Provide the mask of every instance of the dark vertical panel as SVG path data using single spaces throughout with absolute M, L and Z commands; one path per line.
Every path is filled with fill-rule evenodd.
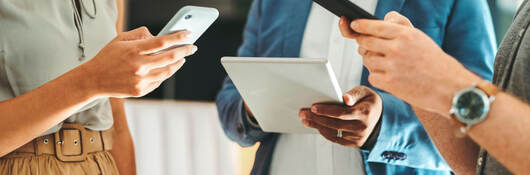
M 499 43 L 501 42 L 504 37 L 504 36 L 507 31 L 513 20 L 516 9 L 517 0 L 488 0 L 492 14 L 495 30 L 497 41 Z M 507 3 L 511 4 L 514 8 L 502 8 L 498 5 L 502 3 Z
M 206 6 L 218 8 L 220 12 L 220 17 L 204 35 L 196 43 L 200 50 L 194 55 L 188 58 L 184 67 L 172 77 L 172 80 L 164 82 L 161 87 L 143 98 L 172 98 L 182 100 L 189 100 L 212 101 L 219 90 L 226 74 L 219 63 L 222 56 L 234 56 L 242 39 L 242 33 L 247 13 L 251 0 L 183 0 L 179 1 L 159 0 L 151 0 L 147 1 L 135 0 L 129 2 L 129 14 L 128 19 L 129 29 L 133 29 L 142 26 L 147 26 L 153 34 L 157 34 L 176 12 L 182 7 L 186 5 Z

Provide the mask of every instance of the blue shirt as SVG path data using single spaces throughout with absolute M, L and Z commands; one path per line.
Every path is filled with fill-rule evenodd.
M 375 16 L 381 19 L 390 11 L 397 11 L 410 19 L 414 26 L 429 35 L 444 51 L 456 58 L 469 69 L 485 79 L 490 80 L 493 73 L 492 69 L 496 47 L 492 23 L 487 2 L 483 0 L 379 0 L 376 10 Z M 376 89 L 383 101 L 383 113 L 381 117 L 381 128 L 375 144 L 370 150 L 362 150 L 367 174 L 451 174 L 451 170 L 434 145 L 409 105 L 391 94 Z M 252 57 L 299 57 L 302 40 L 312 1 L 308 0 L 254 0 L 248 18 L 244 33 L 244 39 L 239 51 L 239 56 Z M 243 100 L 231 80 L 227 78 L 217 98 L 217 104 L 221 123 L 225 132 L 229 138 L 243 146 L 253 145 L 257 142 L 262 142 L 257 152 L 252 174 L 268 174 L 271 158 L 277 139 L 277 134 L 265 132 L 249 124 L 245 117 L 246 112 L 243 106 Z M 361 84 L 371 87 L 367 80 L 368 72 L 365 68 Z

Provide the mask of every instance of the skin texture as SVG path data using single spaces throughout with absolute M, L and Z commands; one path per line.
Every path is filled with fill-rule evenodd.
M 114 126 L 113 127 L 115 132 L 113 149 L 110 151 L 116 163 L 119 173 L 123 175 L 132 175 L 136 174 L 136 168 L 134 146 L 130 131 L 128 127 L 124 105 L 124 100 L 119 98 L 110 98 L 110 104 L 111 104 L 114 122 Z M 124 7 L 123 9 L 124 1 L 122 0 L 117 0 L 118 14 L 118 20 L 116 26 L 118 34 L 123 31 L 124 23 L 123 25 L 124 17 Z
M 114 143 L 113 148 L 110 152 L 112 155 L 115 161 L 119 171 L 123 175 L 131 175 L 136 174 L 135 154 L 133 141 L 129 130 L 126 118 L 124 107 L 124 99 L 112 98 L 110 101 L 113 110 L 114 126 L 115 133 L 114 138 Z
M 0 122 L 0 156 L 3 156 L 35 138 L 48 129 L 56 125 L 73 114 L 83 106 L 95 99 L 109 97 L 136 97 L 144 95 L 153 90 L 174 73 L 184 64 L 184 57 L 194 53 L 198 49 L 194 46 L 189 45 L 169 50 L 159 54 L 150 54 L 157 51 L 162 50 L 180 42 L 187 36 L 188 32 L 182 32 L 156 37 L 152 36 L 146 28 L 142 27 L 129 32 L 121 33 L 101 50 L 94 58 L 34 90 L 12 99 L 0 101 L 0 111 L 2 111 L 2 122 Z
M 321 135 L 330 141 L 341 145 L 358 148 L 364 145 L 380 119 L 382 112 L 382 101 L 379 95 L 369 88 L 364 86 L 360 86 L 351 90 L 343 95 L 344 104 L 319 104 L 319 103 L 312 105 L 310 109 L 301 109 L 299 115 L 304 125 L 308 127 L 317 129 Z M 399 24 L 405 22 L 405 25 L 413 25 L 408 21 L 401 21 L 391 21 L 390 22 Z M 343 131 L 343 137 L 338 139 L 337 134 L 339 129 Z M 353 31 L 348 29 L 349 34 L 355 35 Z M 341 23 L 345 23 L 346 19 L 342 17 Z
M 456 174 L 472 174 L 470 170 L 475 168 L 475 164 L 470 162 L 470 158 L 476 158 L 476 146 L 464 140 L 456 140 L 456 142 L 450 142 L 444 139 L 455 139 L 439 133 L 451 126 L 454 130 L 456 125 L 451 124 L 449 112 L 453 95 L 457 92 L 483 80 L 468 70 L 455 59 L 445 53 L 425 34 L 414 28 L 385 21 L 367 20 L 357 20 L 348 25 L 340 25 L 344 30 L 348 28 L 359 33 L 359 35 L 343 32 L 344 35 L 357 40 L 360 46 L 359 52 L 363 55 L 364 59 L 363 63 L 371 72 L 369 80 L 373 85 L 389 92 L 416 107 L 431 112 L 437 113 L 439 115 L 418 115 L 427 131 L 448 163 L 453 167 Z M 473 126 L 468 135 L 474 142 L 484 148 L 500 162 L 515 174 L 524 174 L 530 171 L 530 158 L 525 153 L 530 151 L 530 117 L 530 106 L 514 97 L 502 92 L 496 96 L 496 100 L 492 103 L 490 111 L 486 120 Z M 405 20 L 405 17 L 396 15 L 398 19 Z M 443 127 L 440 123 L 446 123 Z
M 420 108 L 413 107 L 413 109 L 418 117 L 418 118 L 431 138 L 441 154 L 456 174 L 467 175 L 475 175 L 478 155 L 479 157 L 479 146 L 468 137 L 460 138 L 455 135 L 455 128 L 452 123 L 441 115 L 437 113 L 427 111 Z
M 374 129 L 381 116 L 382 110 L 382 101 L 379 95 L 369 88 L 364 86 L 359 86 L 343 94 L 344 104 L 333 104 L 317 103 L 312 105 L 310 109 L 302 109 L 299 114 L 303 124 L 308 127 L 317 129 L 321 135 L 330 141 L 341 145 L 358 148 L 363 146 Z M 336 136 L 339 129 L 343 131 L 342 139 Z
M 426 130 L 445 159 L 455 172 L 459 174 L 468 174 L 470 175 L 475 174 L 475 168 L 479 151 L 479 147 L 469 138 L 457 138 L 454 133 L 454 128 L 447 119 L 444 118 L 439 114 L 419 108 L 413 106 L 413 109 Z M 396 12 L 391 12 L 386 15 L 384 20 L 407 27 L 413 28 L 412 23 L 406 18 Z M 353 32 L 349 25 L 351 23 L 345 18 L 341 18 L 339 25 L 342 35 L 348 38 L 357 38 L 359 35 Z M 382 55 L 361 48 L 359 52 L 363 51 L 363 55 Z M 446 125 L 442 125 L 439 123 L 446 123 Z

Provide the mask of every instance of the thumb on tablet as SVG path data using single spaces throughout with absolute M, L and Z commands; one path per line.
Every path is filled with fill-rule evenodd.
M 348 106 L 352 106 L 354 105 L 359 101 L 369 96 L 372 96 L 377 94 L 371 89 L 365 86 L 358 86 L 343 94 L 343 98 L 344 104 Z

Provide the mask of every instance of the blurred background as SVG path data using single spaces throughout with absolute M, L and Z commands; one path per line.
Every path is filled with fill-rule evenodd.
M 214 102 L 215 97 L 221 86 L 226 73 L 220 64 L 220 58 L 224 56 L 235 56 L 242 39 L 242 33 L 248 11 L 252 0 L 129 0 L 126 5 L 127 13 L 127 28 L 132 29 L 142 26 L 147 26 L 153 34 L 157 34 L 181 7 L 188 5 L 215 7 L 220 11 L 220 17 L 202 37 L 197 42 L 199 50 L 196 54 L 187 59 L 186 65 L 176 74 L 159 88 L 141 99 L 132 99 L 127 101 L 127 110 L 129 121 L 137 151 L 138 170 L 139 174 L 249 174 L 252 165 L 253 155 L 257 146 L 250 148 L 241 148 L 227 139 L 220 127 Z M 512 20 L 515 12 L 522 0 L 487 0 L 490 5 L 498 42 L 500 42 Z

